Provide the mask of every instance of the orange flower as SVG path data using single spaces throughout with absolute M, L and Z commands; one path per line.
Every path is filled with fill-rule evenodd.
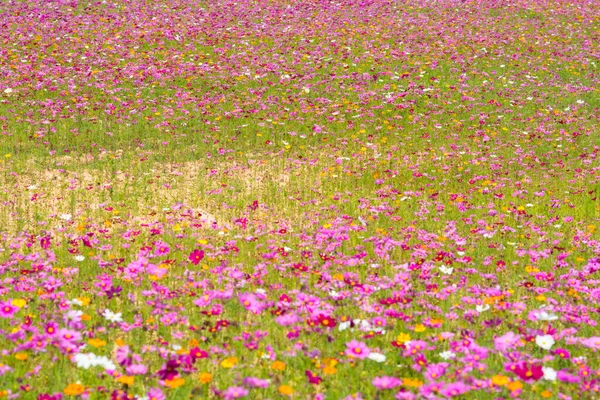
M 276 361 L 272 363 L 271 368 L 275 370 L 281 371 L 285 370 L 286 366 L 286 365 L 284 362 L 280 361 Z
M 420 387 L 423 383 L 417 379 L 405 378 L 403 380 L 402 378 L 403 384 L 404 386 L 411 387 Z
M 213 375 L 209 373 L 206 372 L 202 372 L 199 377 L 199 381 L 204 384 L 207 384 L 211 382 L 213 377 Z
M 70 384 L 62 391 L 67 395 L 76 396 L 81 394 L 85 391 L 85 387 L 83 385 L 79 384 Z
M 523 384 L 521 382 L 517 381 L 513 381 L 506 385 L 507 388 L 512 392 L 521 390 L 523 388 Z
M 133 385 L 135 379 L 134 376 L 130 376 L 124 375 L 117 378 L 117 381 L 124 384 L 129 386 Z
M 494 375 L 491 380 L 492 384 L 498 386 L 502 386 L 507 385 L 510 381 L 510 380 L 507 376 L 499 375 Z
M 28 355 L 25 353 L 20 352 L 15 354 L 15 358 L 20 361 L 23 361 L 28 359 Z
M 172 389 L 174 389 L 184 385 L 185 381 L 183 378 L 177 377 L 169 380 L 165 380 L 164 383 L 166 386 Z
M 97 338 L 93 338 L 93 339 L 88 340 L 88 344 L 94 347 L 94 348 L 98 348 L 106 345 L 108 343 L 105 341 Z
M 278 390 L 283 395 L 289 395 L 293 394 L 294 390 L 291 386 L 287 385 L 281 385 Z

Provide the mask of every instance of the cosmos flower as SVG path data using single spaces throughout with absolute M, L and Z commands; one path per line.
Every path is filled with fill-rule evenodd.
M 369 348 L 367 347 L 365 343 L 354 340 L 346 343 L 346 354 L 353 358 L 361 359 L 365 359 L 369 356 L 370 352 Z
M 550 349 L 555 343 L 555 342 L 554 338 L 550 335 L 538 335 L 535 337 L 535 341 L 538 346 L 546 350 L 550 350 Z
M 394 377 L 386 376 L 383 376 L 379 377 L 375 377 L 372 382 L 376 389 L 381 390 L 383 390 L 392 389 L 401 385 L 402 381 L 399 379 Z
M 109 310 L 110 309 L 105 309 L 102 315 L 104 318 L 111 322 L 121 322 L 123 321 L 122 317 L 122 313 L 115 313 Z

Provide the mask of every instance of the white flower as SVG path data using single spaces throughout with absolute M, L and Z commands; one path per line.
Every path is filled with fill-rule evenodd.
M 555 343 L 555 342 L 554 338 L 550 335 L 537 335 L 535 339 L 536 344 L 542 348 L 546 350 L 549 350 Z
M 534 207 L 534 204 L 528 203 L 524 206 L 527 207 Z
M 121 322 L 123 321 L 122 317 L 122 313 L 115 313 L 107 309 L 101 314 L 105 317 L 105 318 L 111 322 Z
M 555 370 L 551 367 L 542 367 L 543 374 L 543 379 L 551 381 L 555 381 L 557 378 L 557 371 Z
M 343 322 L 338 325 L 338 329 L 339 331 L 343 331 L 349 328 L 351 324 L 350 321 L 345 321 L 347 322 Z
M 26 188 L 29 190 L 33 190 L 37 189 L 37 186 L 35 185 L 31 185 Z
M 373 352 L 371 352 L 368 357 L 371 360 L 381 363 L 386 361 L 386 357 L 384 354 Z
M 578 104 L 584 104 L 585 102 L 586 101 L 580 99 L 575 102 Z
M 66 315 L 66 318 L 69 320 L 76 321 L 80 321 L 83 314 L 83 311 L 79 310 L 69 310 Z
M 490 309 L 490 305 L 486 304 L 484 305 L 477 305 L 476 307 L 476 311 L 480 313 L 486 311 Z
M 336 297 L 340 294 L 338 292 L 334 290 L 330 290 L 329 295 L 332 297 Z
M 449 267 L 441 266 L 439 268 L 441 272 L 445 274 L 450 275 L 453 273 L 453 267 Z
M 62 214 L 61 213 L 60 218 L 66 221 L 70 221 L 72 219 L 72 215 L 70 214 Z
M 183 347 L 181 346 L 176 344 L 172 344 L 172 346 L 170 346 L 174 349 L 173 350 L 177 351 L 181 349 Z
M 86 260 L 84 259 L 86 258 L 82 255 L 77 255 L 76 257 L 75 255 L 75 260 L 79 262 Z
M 553 321 L 558 319 L 559 318 L 557 315 L 549 313 L 545 311 L 541 311 L 536 314 L 535 315 L 536 319 L 540 321 Z
M 11 88 L 6 88 L 4 91 L 5 94 L 9 94 L 13 92 L 13 89 Z
M 266 294 L 266 290 L 265 290 L 261 288 L 257 289 L 256 288 L 256 293 L 262 294 L 262 295 Z
M 102 367 L 107 370 L 116 370 L 117 368 L 115 364 L 105 356 L 99 356 L 101 357 L 96 356 L 95 364 Z
M 66 302 L 70 305 L 83 306 L 83 304 L 79 299 L 75 298 Z
M 95 357 L 96 356 L 92 353 L 78 353 L 80 354 L 76 354 L 73 358 L 73 360 L 77 365 L 77 367 L 87 369 L 94 365 Z
M 445 351 L 439 354 L 439 355 L 442 359 L 447 360 L 448 360 L 455 357 L 456 355 L 454 352 L 450 351 Z

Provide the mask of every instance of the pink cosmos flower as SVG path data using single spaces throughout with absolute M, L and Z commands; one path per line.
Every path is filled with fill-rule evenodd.
M 0 302 L 0 317 L 5 318 L 12 318 L 15 313 L 19 310 L 19 308 L 6 301 L 2 301 L 4 302 Z
M 514 347 L 518 343 L 520 339 L 519 335 L 516 335 L 514 332 L 510 331 L 503 335 L 494 339 L 495 349 L 502 352 Z
M 469 386 L 468 386 L 462 382 L 453 382 L 455 383 L 450 383 L 445 386 L 440 390 L 440 394 L 441 394 L 447 397 L 452 397 L 459 396 L 469 391 L 470 390 Z
M 353 358 L 363 359 L 367 358 L 370 353 L 370 350 L 365 343 L 354 340 L 346 343 L 347 348 L 345 353 Z
M 394 388 L 401 385 L 402 381 L 399 378 L 387 376 L 383 376 L 381 377 L 375 377 L 372 382 L 373 385 L 379 390 L 393 389 Z
M 234 386 L 227 388 L 223 394 L 223 398 L 226 400 L 230 400 L 237 399 L 243 397 L 244 397 L 249 393 L 248 390 L 242 387 Z

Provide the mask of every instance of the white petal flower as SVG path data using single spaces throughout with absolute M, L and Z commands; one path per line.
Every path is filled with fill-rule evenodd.
M 477 305 L 476 307 L 476 311 L 480 313 L 486 311 L 490 309 L 490 305 L 486 304 L 484 305 Z
M 121 322 L 123 321 L 122 317 L 122 313 L 115 313 L 107 309 L 101 314 L 105 317 L 105 318 L 111 322 Z
M 455 357 L 456 355 L 454 352 L 450 351 L 445 351 L 439 354 L 439 355 L 442 359 L 447 360 L 448 360 Z
M 86 260 L 84 259 L 86 258 L 82 255 L 77 255 L 76 257 L 75 255 L 75 260 L 79 262 Z
M 385 362 L 387 358 L 386 357 L 384 354 L 373 352 L 371 352 L 368 357 L 371 360 L 375 361 L 379 363 Z
M 439 268 L 441 272 L 445 274 L 450 275 L 453 273 L 453 267 L 449 267 L 441 266 Z
M 551 367 L 542 367 L 543 375 L 544 373 L 543 378 L 544 380 L 555 381 L 557 378 L 557 371 L 555 370 Z
M 66 221 L 70 221 L 72 219 L 72 215 L 70 214 L 62 214 L 61 213 L 60 218 Z
M 555 342 L 554 338 L 550 335 L 537 335 L 535 339 L 536 344 L 542 348 L 546 350 L 549 350 L 555 343 Z
M 553 321 L 558 319 L 559 318 L 557 315 L 549 313 L 545 311 L 541 311 L 536 314 L 535 315 L 536 319 L 540 321 Z
M 338 325 L 338 329 L 339 331 L 343 331 L 349 328 L 351 324 L 350 321 L 345 321 L 347 322 L 343 322 Z

